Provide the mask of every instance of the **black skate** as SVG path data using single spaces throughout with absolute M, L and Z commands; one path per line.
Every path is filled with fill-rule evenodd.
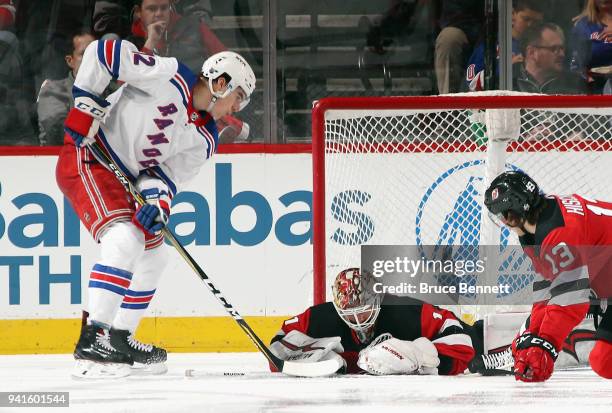
M 514 361 L 510 346 L 505 350 L 500 352 L 492 353 L 485 355 L 478 355 L 472 359 L 468 366 L 470 373 L 478 373 L 484 376 L 490 376 L 513 375 L 513 369 Z
M 74 355 L 76 362 L 72 375 L 78 378 L 113 378 L 124 377 L 130 374 L 130 366 L 134 364 L 131 356 L 127 353 L 122 353 L 117 351 L 110 345 L 108 331 L 101 327 L 93 325 L 83 325 L 80 336 L 74 351 Z
M 165 363 L 167 359 L 167 352 L 163 349 L 150 344 L 144 344 L 137 340 L 132 333 L 127 330 L 122 330 L 111 328 L 110 333 L 110 342 L 113 347 L 119 351 L 130 355 L 134 362 L 132 372 L 136 371 L 145 374 L 164 374 L 167 370 Z

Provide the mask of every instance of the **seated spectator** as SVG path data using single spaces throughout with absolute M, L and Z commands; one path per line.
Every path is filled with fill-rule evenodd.
M 570 40 L 571 53 L 571 60 L 570 69 L 578 73 L 588 81 L 592 93 L 601 93 L 607 80 L 606 76 L 599 75 L 589 70 L 593 68 L 612 65 L 612 0 L 588 0 L 582 12 L 573 19 L 574 23 Z
M 134 10 L 134 20 L 132 26 L 132 35 L 127 39 L 134 43 L 142 52 L 164 56 L 172 56 L 184 63 L 195 73 L 201 72 L 203 61 L 211 55 L 227 49 L 206 24 L 196 15 L 182 16 L 172 10 L 172 4 L 170 0 L 139 0 Z M 250 128 L 248 124 L 234 117 L 227 115 L 217 121 L 220 143 L 243 142 L 247 140 Z
M 70 109 L 74 104 L 72 93 L 72 89 L 75 78 L 80 66 L 84 51 L 89 44 L 96 39 L 88 30 L 81 30 L 65 41 L 66 46 L 64 51 L 66 64 L 70 70 L 65 78 L 57 80 L 52 80 L 48 79 L 43 82 L 37 100 L 37 107 L 39 126 L 39 139 L 41 145 L 62 145 L 64 137 L 64 120 Z
M 523 56 L 520 50 L 520 44 L 519 40 L 526 29 L 534 24 L 539 23 L 543 20 L 543 13 L 537 0 L 519 0 L 515 2 L 512 13 L 512 64 L 523 62 Z M 485 63 L 484 61 L 485 45 L 482 40 L 476 47 L 468 62 L 466 73 L 467 90 L 472 91 L 479 91 L 484 90 L 484 73 Z M 497 58 L 495 71 L 499 76 L 499 50 L 497 50 Z
M 484 20 L 484 0 L 444 0 L 442 4 L 440 19 L 441 30 L 436 39 L 434 61 L 438 90 L 439 94 L 454 93 L 460 90 L 463 75 L 467 56 L 469 56 L 477 39 Z
M 583 94 L 587 92 L 586 82 L 574 73 L 570 72 L 564 68 L 565 58 L 565 39 L 562 29 L 554 23 L 542 23 L 528 28 L 521 39 L 521 50 L 525 60 L 520 66 L 517 76 L 514 81 L 514 90 L 525 92 L 551 94 Z
M 33 125 L 30 116 L 31 101 L 26 98 L 23 75 L 23 63 L 19 48 L 19 41 L 13 32 L 14 28 L 16 10 L 12 0 L 0 0 L 0 132 L 0 145 L 26 145 L 35 144 Z

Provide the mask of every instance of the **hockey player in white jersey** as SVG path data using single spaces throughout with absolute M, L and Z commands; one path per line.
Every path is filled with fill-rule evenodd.
M 197 175 L 203 163 L 215 153 L 219 135 L 213 120 L 244 109 L 255 87 L 255 76 L 249 64 L 238 54 L 227 51 L 216 54 L 205 61 L 200 74 L 196 75 L 175 59 L 141 54 L 134 45 L 126 41 L 94 41 L 86 50 L 73 90 L 75 105 L 66 118 L 65 125 L 66 134 L 56 169 L 58 185 L 77 213 L 81 221 L 100 245 L 100 257 L 92 269 L 88 286 L 88 310 L 74 354 L 78 364 L 72 374 L 81 377 L 117 377 L 129 374 L 131 368 L 139 367 L 155 373 L 165 373 L 166 350 L 140 342 L 133 337 L 137 327 L 154 295 L 167 259 L 161 231 L 168 221 L 172 196 L 187 182 Z M 114 175 L 93 156 L 87 145 L 96 141 L 132 181 L 148 202 L 139 209 Z M 125 84 L 105 101 L 100 95 L 112 78 Z

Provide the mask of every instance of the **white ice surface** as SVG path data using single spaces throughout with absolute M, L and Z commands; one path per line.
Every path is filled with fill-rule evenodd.
M 268 373 L 266 360 L 259 353 L 209 354 L 170 354 L 168 362 L 169 372 L 161 376 L 135 376 L 109 381 L 81 381 L 70 378 L 73 361 L 70 355 L 18 356 L 0 356 L 0 391 L 68 391 L 70 395 L 70 409 L 52 408 L 52 412 L 181 412 L 317 412 L 362 412 L 366 413 L 387 412 L 427 413 L 432 412 L 456 413 L 467 412 L 557 413 L 564 412 L 579 413 L 612 412 L 612 380 L 604 380 L 589 370 L 557 371 L 548 382 L 534 384 L 517 382 L 511 377 L 482 377 L 473 375 L 452 377 L 430 376 L 390 376 L 386 377 L 356 376 L 308 379 L 290 377 Z M 0 412 L 44 411 L 48 409 L 0 408 Z M 223 372 L 245 372 L 245 376 L 225 377 Z M 191 378 L 184 377 L 186 369 L 194 369 L 196 376 Z

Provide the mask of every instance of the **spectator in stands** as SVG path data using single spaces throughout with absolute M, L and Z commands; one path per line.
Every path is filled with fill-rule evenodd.
M 607 76 L 591 72 L 592 68 L 612 65 L 612 0 L 588 0 L 582 12 L 573 19 L 574 25 L 570 39 L 571 57 L 570 69 L 580 74 L 588 83 L 593 93 L 601 93 L 608 78 Z
M 208 25 L 212 24 L 212 6 L 210 0 L 176 0 L 174 4 L 178 12 L 182 15 L 189 15 L 198 17 L 202 21 Z
M 528 28 L 521 39 L 521 50 L 524 57 L 524 61 L 519 70 L 514 82 L 514 90 L 534 93 L 557 94 L 583 94 L 587 92 L 586 82 L 574 73 L 570 72 L 564 68 L 565 60 L 565 39 L 562 29 L 554 23 L 541 23 Z
M 31 102 L 27 99 L 24 87 L 23 66 L 22 57 L 19 48 L 19 42 L 14 32 L 16 8 L 12 0 L 0 0 L 0 132 L 0 145 L 27 144 L 35 144 L 34 133 L 30 112 Z
M 539 23 L 543 20 L 543 13 L 538 0 L 517 0 L 513 6 L 512 17 L 512 64 L 523 62 L 523 56 L 520 50 L 520 39 L 525 30 L 534 24 Z M 484 90 L 485 44 L 482 40 L 476 47 L 468 62 L 465 79 L 467 83 L 467 89 L 470 91 L 479 91 Z M 496 66 L 495 71 L 499 75 L 499 66 L 496 61 Z M 497 50 L 497 60 L 499 60 L 499 50 Z
M 125 38 L 130 35 L 130 15 L 133 5 L 133 0 L 97 0 L 94 7 L 92 21 L 94 35 L 102 40 Z
M 130 40 L 142 51 L 146 53 L 164 56 L 171 56 L 186 64 L 194 73 L 200 73 L 204 58 L 221 51 L 226 50 L 226 48 L 207 25 L 196 15 L 182 16 L 173 10 L 171 0 L 139 0 L 134 10 L 134 18 Z M 243 142 L 247 140 L 250 128 L 248 124 L 230 115 L 220 118 L 217 122 L 220 143 Z
M 444 0 L 442 4 L 440 23 L 441 30 L 436 39 L 435 46 L 434 66 L 437 79 L 438 90 L 440 94 L 459 92 L 460 89 L 467 58 L 471 53 L 473 47 L 477 40 L 484 18 L 484 0 Z
M 57 80 L 47 79 L 42 84 L 37 101 L 37 108 L 39 127 L 39 139 L 41 145 L 62 145 L 64 137 L 64 120 L 70 109 L 74 104 L 74 100 L 72 94 L 72 87 L 81 63 L 84 51 L 89 44 L 95 40 L 93 34 L 88 30 L 80 30 L 65 41 L 65 61 L 70 70 L 65 78 Z

